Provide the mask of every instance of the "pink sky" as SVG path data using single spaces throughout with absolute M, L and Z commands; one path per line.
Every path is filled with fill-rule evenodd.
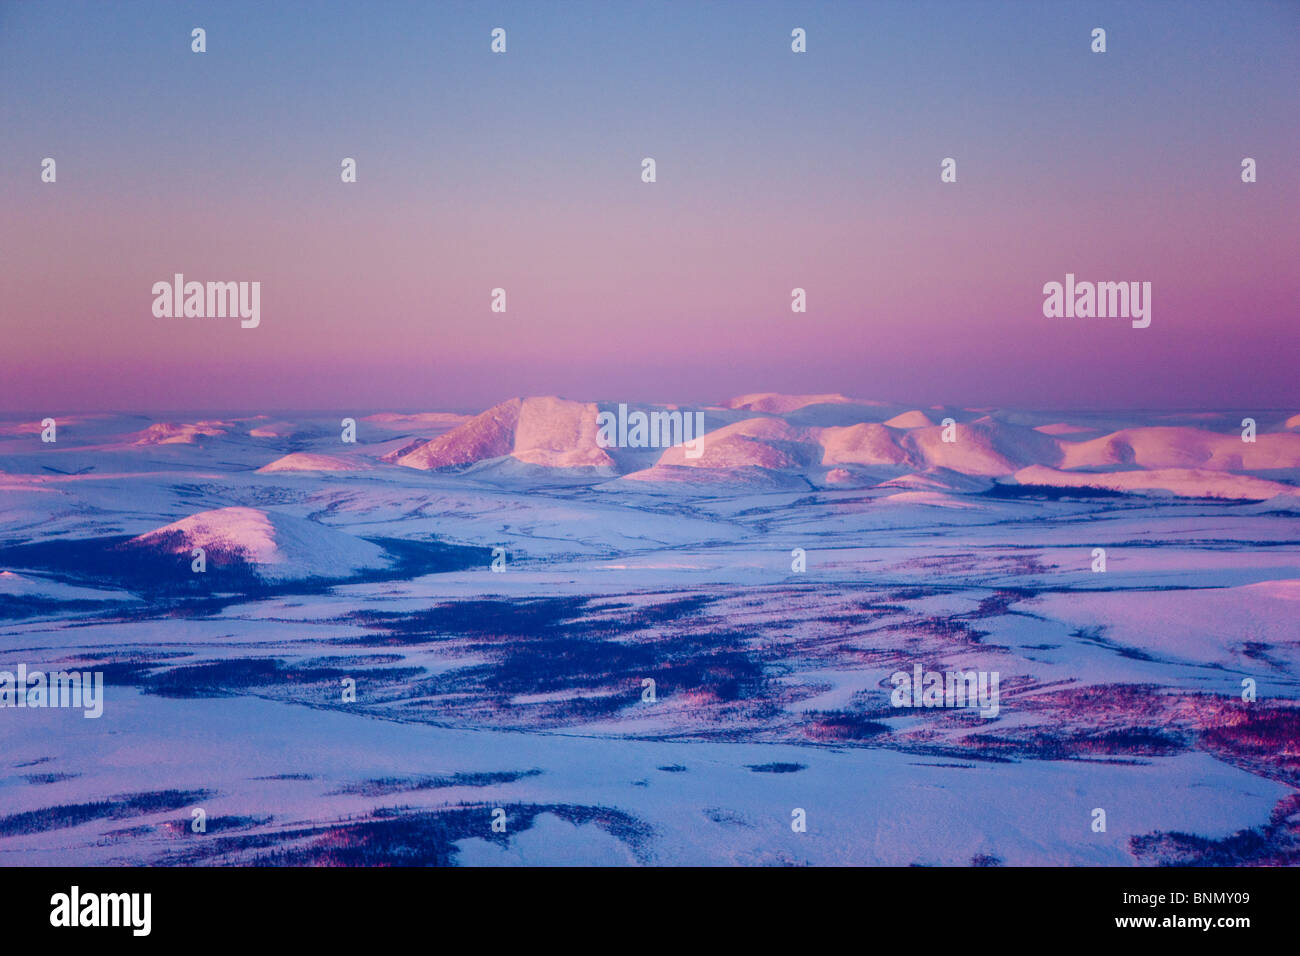
M 521 12 L 518 48 L 496 62 L 447 38 L 434 60 L 381 25 L 353 37 L 339 24 L 312 32 L 319 55 L 283 56 L 298 26 L 275 15 L 257 32 L 232 19 L 222 41 L 241 44 L 240 62 L 175 50 L 153 21 L 106 38 L 24 10 L 0 48 L 10 142 L 0 156 L 3 331 L 0 411 L 480 407 L 520 393 L 614 400 L 708 401 L 750 391 L 836 392 L 912 403 L 1076 407 L 1297 407 L 1300 225 L 1294 111 L 1295 38 L 1267 5 L 1244 11 L 1195 70 L 1183 52 L 1207 27 L 1205 10 L 1162 19 L 1150 11 L 1109 14 L 1130 45 L 1096 58 L 1067 16 L 1021 8 L 996 66 L 970 47 L 961 6 L 937 22 L 904 4 L 879 24 L 859 23 L 856 5 L 820 24 L 818 56 L 802 60 L 764 39 L 783 19 L 762 11 L 725 50 L 674 22 L 594 13 L 591 25 L 561 27 Z M 262 325 L 246 331 L 233 319 L 155 319 L 151 286 L 179 271 L 189 279 L 262 282 Z M 1070 273 L 1096 281 L 1151 281 L 1153 324 L 1141 331 L 1118 319 L 1044 319 L 1041 287 Z M 525 38 L 592 33 L 592 60 L 529 54 Z M 357 156 L 360 182 L 339 182 L 339 157 Z M 58 158 L 58 183 L 39 182 L 39 159 Z M 871 25 L 872 57 L 865 60 L 849 41 Z M 1240 182 L 1241 156 L 1258 159 L 1259 183 Z M 958 158 L 958 182 L 939 183 L 939 160 Z M 658 183 L 640 182 L 642 156 L 658 159 Z M 790 313 L 790 290 L 807 289 L 808 314 Z M 508 313 L 488 310 L 494 287 L 507 289 Z M 333 61 L 361 64 L 350 80 L 326 69 Z M 65 65 L 51 74 L 36 68 L 42 55 Z M 703 29 L 720 12 L 690 13 Z

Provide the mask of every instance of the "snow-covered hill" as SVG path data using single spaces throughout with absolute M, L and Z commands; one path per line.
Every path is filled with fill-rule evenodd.
M 258 576 L 268 581 L 313 578 L 344 578 L 362 571 L 388 567 L 392 561 L 382 548 L 372 543 L 303 518 L 247 507 L 236 506 L 204 511 L 165 525 L 131 539 L 123 547 L 179 555 L 190 554 L 195 547 L 204 549 L 209 564 L 220 566 L 223 560 L 233 559 L 249 565 Z

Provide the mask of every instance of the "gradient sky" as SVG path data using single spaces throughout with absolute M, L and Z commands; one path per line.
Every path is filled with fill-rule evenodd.
M 1300 375 L 1300 3 L 685 3 L 38 3 L 0 3 L 0 411 L 329 408 L 478 408 L 520 393 L 625 401 L 713 401 L 749 391 L 833 392 L 912 403 L 1120 408 L 1300 407 Z M 1044 319 L 1041 287 L 1070 271 L 1085 279 L 1153 282 L 1153 324 L 1143 331 L 1116 319 Z M 262 327 L 244 331 L 234 319 L 155 319 L 151 285 L 178 272 L 193 280 L 261 280 Z M 506 27 L 510 52 L 491 55 L 489 31 Z M 791 287 L 808 289 L 809 313 L 790 313 Z M 1241 157 L 1258 160 L 1259 183 L 1240 183 Z M 342 157 L 358 159 L 358 184 L 339 182 Z M 940 184 L 939 161 L 957 158 L 958 183 Z M 190 53 L 191 27 L 207 28 L 208 53 Z M 490 289 L 508 289 L 508 313 L 489 311 Z M 792 27 L 808 30 L 808 53 L 790 53 Z M 641 157 L 657 159 L 658 183 L 640 182 Z M 1089 52 L 1094 26 L 1108 30 L 1108 53 Z M 39 182 L 44 156 L 58 160 L 58 183 Z

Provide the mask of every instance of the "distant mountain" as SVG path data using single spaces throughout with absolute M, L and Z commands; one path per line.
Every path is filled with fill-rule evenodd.
M 837 393 L 827 394 L 787 395 L 779 393 L 768 392 L 739 396 L 721 403 L 720 407 L 737 410 L 749 410 L 772 414 L 784 414 L 798 410 L 811 405 L 832 404 L 881 404 L 869 402 L 860 402 Z
M 1253 477 L 1202 469 L 1160 469 L 1094 473 L 1067 472 L 1040 466 L 1031 466 L 1017 471 L 1014 477 L 1020 484 L 1100 488 L 1126 492 L 1163 491 L 1179 497 L 1215 498 L 1242 500 L 1265 500 L 1281 495 L 1295 495 L 1300 492 L 1295 486 Z
M 892 428 L 906 429 L 931 426 L 935 424 L 927 414 L 919 410 L 912 410 L 892 417 L 882 424 Z
M 258 473 L 291 472 L 322 472 L 370 470 L 374 467 L 371 463 L 360 458 L 301 452 L 289 454 L 277 459 L 258 469 Z
M 388 429 L 405 429 L 409 428 L 434 429 L 440 431 L 446 431 L 468 421 L 472 416 L 462 414 L 445 412 L 393 413 L 386 412 L 365 416 L 361 421 Z
M 514 434 L 523 400 L 515 398 L 494 406 L 449 431 L 431 439 L 418 439 L 387 455 L 383 459 L 406 467 L 428 470 L 468 464 L 509 454 L 514 444 Z
M 1060 462 L 1062 455 L 1058 441 L 1052 437 L 1022 426 L 1007 424 L 985 416 L 973 422 L 955 424 L 951 442 L 943 441 L 945 428 L 941 426 L 915 428 L 908 431 L 902 442 L 917 462 L 929 468 L 945 468 L 965 475 L 988 476 L 1008 475 L 1020 468 L 1033 464 L 1055 465 Z
M 911 457 L 899 442 L 900 436 L 887 425 L 874 423 L 863 423 L 849 426 L 823 428 L 818 434 L 822 449 L 821 463 L 825 465 L 857 464 L 866 465 L 909 465 L 912 461 Z
M 1227 471 L 1245 471 L 1300 468 L 1300 435 L 1287 433 L 1259 433 L 1253 443 L 1243 441 L 1238 433 L 1223 434 L 1190 427 L 1146 427 L 1127 429 L 1090 440 L 1062 443 L 1064 468 L 1090 468 L 1122 465 L 1146 468 L 1198 468 Z
M 1098 432 L 1097 428 L 1093 426 L 1084 426 L 1061 422 L 1056 422 L 1035 426 L 1035 430 L 1048 435 L 1075 435 Z
M 702 455 L 693 459 L 682 446 L 667 449 L 656 464 L 707 469 L 724 474 L 727 469 L 751 467 L 788 472 L 803 472 L 823 466 L 895 466 L 901 470 L 943 469 L 971 476 L 1008 476 L 1021 467 L 1035 463 L 1057 464 L 1062 455 L 1057 440 L 1030 429 L 985 418 L 955 426 L 953 442 L 945 442 L 943 426 L 922 425 L 922 413 L 907 417 L 914 424 L 905 431 L 875 423 L 820 428 L 792 426 L 779 417 L 750 418 L 705 433 Z
M 203 437 L 218 437 L 226 434 L 230 427 L 229 423 L 221 421 L 203 421 L 192 423 L 158 423 L 128 437 L 131 443 L 138 446 L 144 446 L 166 444 L 191 444 Z
M 725 469 L 756 467 L 777 471 L 800 470 L 816 465 L 822 455 L 811 439 L 808 430 L 792 426 L 779 418 L 758 417 L 743 420 L 706 432 L 701 445 L 699 457 L 692 457 L 691 451 L 683 445 L 669 447 L 662 452 L 657 464 L 710 469 Z
M 1162 470 L 1156 484 L 1134 477 L 1117 479 L 1105 487 L 1142 489 L 1216 489 L 1231 497 L 1255 497 L 1273 488 L 1287 488 L 1300 470 L 1300 435 L 1295 430 L 1259 431 L 1255 443 L 1243 442 L 1224 414 L 1177 416 L 1187 424 L 1113 428 L 1124 422 L 1089 413 L 1076 422 L 1068 416 L 939 407 L 923 409 L 849 398 L 839 393 L 788 395 L 768 391 L 739 396 L 703 409 L 706 433 L 699 448 L 600 448 L 596 441 L 598 413 L 618 406 L 548 397 L 512 398 L 470 418 L 434 412 L 409 415 L 378 413 L 362 420 L 389 431 L 425 431 L 425 435 L 370 459 L 298 450 L 264 466 L 258 471 L 344 471 L 377 461 L 419 470 L 466 469 L 479 481 L 520 485 L 605 479 L 601 488 L 662 486 L 683 491 L 733 486 L 739 491 L 839 486 L 974 491 L 1034 467 L 1061 476 L 1061 484 L 1078 484 L 1072 475 Z M 1277 472 L 1278 482 L 1227 484 L 1177 472 Z M 189 441 L 222 423 L 204 422 L 186 426 L 154 426 L 149 435 L 159 441 Z M 1300 417 L 1294 416 L 1282 428 L 1293 430 Z
M 553 397 L 510 399 L 499 404 L 434 439 L 416 441 L 383 458 L 406 467 L 430 470 L 465 465 L 509 455 L 524 463 L 555 468 L 611 467 L 614 460 L 596 444 L 598 407 L 594 404 L 575 402 Z

